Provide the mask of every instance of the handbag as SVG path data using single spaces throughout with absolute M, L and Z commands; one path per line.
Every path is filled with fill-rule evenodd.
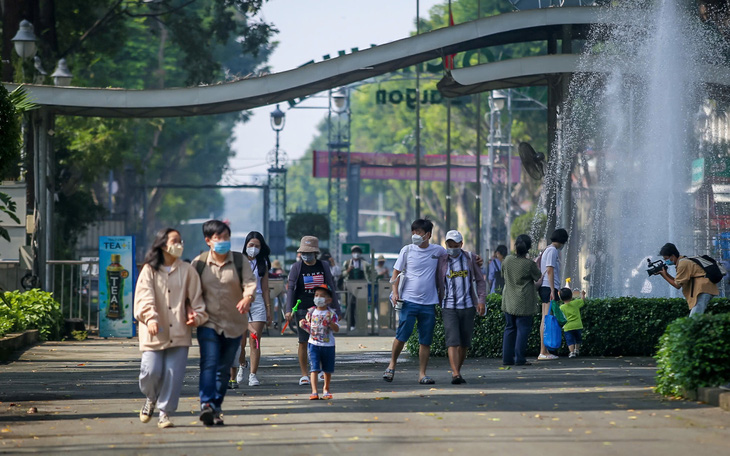
M 404 287 L 406 280 L 406 275 L 407 263 L 409 254 L 412 247 L 410 245 L 404 256 L 403 268 L 395 278 L 390 278 L 390 283 L 393 284 L 395 280 L 399 280 L 397 289 L 399 298 L 402 299 Z M 397 304 L 394 299 L 394 295 L 392 290 L 389 296 L 391 303 L 394 307 L 397 307 Z
M 545 325 L 543 337 L 543 343 L 547 348 L 554 349 L 560 348 L 562 344 L 562 331 L 556 317 L 551 311 L 545 318 L 544 325 Z

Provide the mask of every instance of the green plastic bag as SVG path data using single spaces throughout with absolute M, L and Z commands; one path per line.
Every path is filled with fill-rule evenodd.
M 552 313 L 556 318 L 558 324 L 562 327 L 568 322 L 564 314 L 560 308 L 560 302 L 554 299 L 551 303 L 551 309 Z

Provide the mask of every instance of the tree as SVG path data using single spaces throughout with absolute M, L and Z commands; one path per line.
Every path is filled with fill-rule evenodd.
M 73 85 L 136 89 L 159 88 L 215 83 L 269 70 L 265 62 L 276 44 L 268 42 L 276 31 L 272 25 L 255 18 L 265 0 L 162 0 L 151 2 L 139 0 L 29 0 L 19 8 L 4 9 L 3 30 L 16 29 L 21 16 L 34 22 L 39 41 L 39 54 L 44 62 L 53 62 L 61 56 L 67 59 L 74 75 Z M 129 232 L 152 231 L 194 217 L 205 217 L 222 212 L 223 198 L 217 190 L 164 189 L 163 184 L 216 184 L 226 170 L 232 153 L 230 148 L 232 128 L 236 122 L 248 120 L 247 112 L 207 117 L 127 120 L 72 117 L 57 117 L 55 129 L 58 239 L 59 257 L 71 254 L 74 240 L 87 224 L 98 220 L 109 208 L 106 202 L 112 200 L 114 211 L 125 215 Z M 117 193 L 110 195 L 110 171 L 118 187 Z M 3 58 L 18 60 L 16 56 L 3 54 Z M 146 214 L 146 227 L 142 225 L 142 212 Z
M 351 150 L 362 152 L 413 153 L 415 149 L 415 112 L 405 104 L 377 104 L 375 93 L 379 90 L 404 92 L 415 87 L 413 67 L 358 87 L 351 97 Z M 467 239 L 474 239 L 476 222 L 476 184 L 452 183 L 453 226 L 445 226 L 446 214 L 445 183 L 423 181 L 421 185 L 422 213 L 434 222 L 437 236 L 443 236 L 447 230 L 456 227 L 462 231 Z M 363 181 L 361 189 L 361 208 L 376 209 L 377 195 L 382 192 L 386 210 L 395 211 L 400 226 L 408 226 L 415 213 L 415 183 L 406 181 Z M 311 160 L 309 151 L 304 159 L 290 168 L 288 190 L 289 210 L 322 210 L 326 208 L 326 179 L 311 182 Z M 452 155 L 475 155 L 477 150 L 476 137 L 476 114 L 476 97 L 453 100 L 452 110 L 451 141 Z M 421 113 L 422 125 L 420 141 L 427 154 L 446 154 L 446 103 L 428 103 L 422 104 Z M 513 142 L 528 141 L 538 150 L 545 150 L 547 144 L 546 113 L 538 111 L 515 111 L 512 126 Z M 467 58 L 469 64 L 493 61 L 546 53 L 544 43 L 522 43 L 513 45 L 495 46 L 457 56 L 457 64 Z M 423 33 L 448 25 L 448 8 L 445 4 L 432 7 L 428 19 L 422 18 L 421 29 Z M 477 19 L 477 0 L 461 0 L 453 2 L 453 13 L 456 23 Z M 540 184 L 524 179 L 510 195 L 518 203 L 527 198 L 532 199 Z M 436 81 L 443 75 L 439 72 L 422 74 L 421 92 L 437 98 Z M 508 2 L 482 0 L 482 16 L 512 11 Z M 311 149 L 326 149 L 326 123 L 322 122 L 319 135 L 312 144 Z M 545 101 L 547 92 L 542 88 L 525 89 L 534 98 Z M 481 114 L 488 112 L 487 96 L 481 96 Z M 488 131 L 483 124 L 481 139 L 486 144 Z M 429 68 L 442 68 L 440 61 L 429 62 Z M 487 153 L 486 147 L 482 143 L 482 155 Z M 503 126 L 508 117 L 503 114 Z

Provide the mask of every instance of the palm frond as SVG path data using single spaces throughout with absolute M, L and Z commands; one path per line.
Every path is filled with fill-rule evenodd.
M 15 107 L 18 114 L 21 114 L 31 110 L 38 109 L 40 106 L 33 101 L 27 91 L 23 85 L 20 85 L 13 90 L 13 91 L 9 93 L 9 98 L 11 102 Z

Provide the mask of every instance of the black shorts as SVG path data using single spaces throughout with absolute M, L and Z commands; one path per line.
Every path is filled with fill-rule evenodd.
M 465 347 L 470 347 L 472 339 L 476 313 L 474 306 L 466 309 L 442 309 L 442 317 L 445 334 L 445 346 L 450 347 L 458 346 Z
M 538 289 L 538 293 L 540 297 L 541 301 L 541 303 L 550 303 L 551 300 L 550 297 L 551 290 L 550 287 L 545 287 L 543 286 Z M 557 294 L 557 289 L 556 292 Z
M 309 337 L 309 333 L 303 329 L 299 326 L 299 322 L 306 317 L 308 309 L 304 310 L 298 309 L 292 317 L 296 324 L 298 336 L 298 343 L 308 343 Z

